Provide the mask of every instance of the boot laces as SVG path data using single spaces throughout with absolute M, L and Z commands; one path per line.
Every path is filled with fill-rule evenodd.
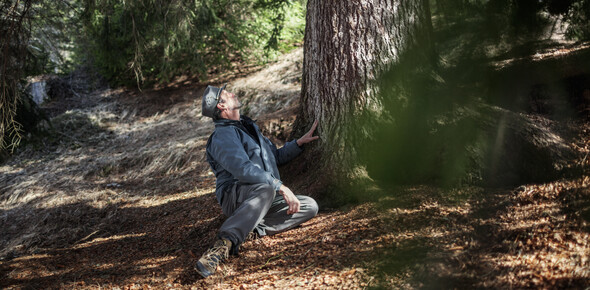
M 229 247 L 224 240 L 218 240 L 214 245 L 214 246 L 207 251 L 204 257 L 210 267 L 215 267 L 223 260 L 228 258 Z

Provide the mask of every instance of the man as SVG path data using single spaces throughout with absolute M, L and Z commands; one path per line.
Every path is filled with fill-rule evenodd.
M 311 197 L 296 195 L 282 183 L 277 166 L 290 161 L 302 152 L 303 145 L 319 138 L 312 135 L 317 125 L 317 120 L 313 125 L 310 131 L 300 138 L 287 143 L 279 149 L 265 137 L 261 135 L 259 128 L 250 118 L 240 115 L 241 104 L 235 95 L 225 90 L 225 85 L 220 88 L 208 86 L 204 93 L 202 103 L 202 115 L 213 118 L 215 129 L 208 141 L 206 151 L 207 159 L 216 177 L 216 196 L 224 214 L 228 217 L 219 230 L 218 239 L 212 247 L 196 262 L 195 269 L 203 278 L 212 275 L 221 261 L 227 258 L 229 254 L 237 254 L 240 245 L 249 237 L 271 235 L 288 230 L 314 217 L 318 211 L 318 205 Z

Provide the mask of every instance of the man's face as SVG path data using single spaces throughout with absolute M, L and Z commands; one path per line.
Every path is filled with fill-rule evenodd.
M 220 106 L 222 110 L 224 108 L 229 110 L 227 114 L 232 115 L 236 114 L 239 118 L 239 110 L 243 105 L 238 99 L 235 94 L 232 93 L 226 90 L 221 91 L 219 107 Z
M 242 104 L 238 99 L 235 94 L 232 93 L 227 91 L 228 90 L 223 90 L 220 96 L 220 99 L 231 109 L 238 109 L 242 107 Z

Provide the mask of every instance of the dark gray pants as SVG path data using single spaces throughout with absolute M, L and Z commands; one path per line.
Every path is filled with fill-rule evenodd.
M 219 237 L 230 240 L 236 247 L 240 245 L 251 231 L 256 230 L 260 236 L 268 235 L 272 235 L 292 228 L 310 219 L 316 215 L 318 211 L 318 206 L 315 200 L 307 196 L 295 195 L 300 201 L 300 212 L 290 215 L 287 214 L 288 206 L 282 195 L 276 194 L 272 186 L 265 184 L 241 185 L 235 184 L 224 192 L 220 201 L 223 212 L 228 218 L 222 225 L 219 233 Z

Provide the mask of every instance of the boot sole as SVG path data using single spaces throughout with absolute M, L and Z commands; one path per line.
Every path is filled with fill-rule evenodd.
M 206 278 L 214 273 L 215 272 L 211 272 L 204 267 L 205 266 L 200 263 L 201 262 L 197 262 L 194 268 L 196 272 L 204 278 Z

